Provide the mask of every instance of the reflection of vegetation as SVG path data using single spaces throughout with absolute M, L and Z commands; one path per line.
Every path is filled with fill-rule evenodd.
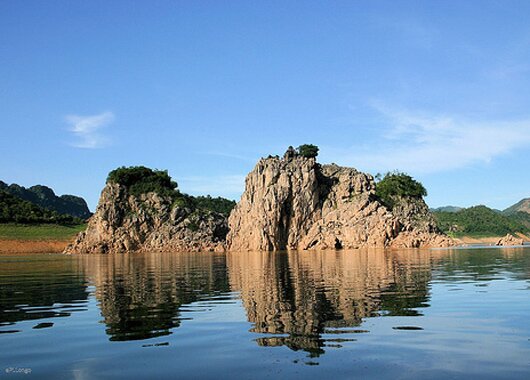
M 513 248 L 505 249 L 490 248 L 488 249 L 456 250 L 439 263 L 438 268 L 443 275 L 443 280 L 452 283 L 455 279 L 459 281 L 487 281 L 497 279 L 500 272 L 504 274 L 509 270 L 510 276 L 519 277 L 528 281 L 530 274 L 530 255 L 525 253 L 525 248 Z
M 427 302 L 429 298 L 428 295 L 427 284 L 430 279 L 430 276 L 424 276 L 423 280 L 419 275 L 419 281 L 412 289 L 404 287 L 402 284 L 392 284 L 380 295 L 380 307 L 385 316 L 417 316 L 422 315 L 418 308 L 428 306 Z
M 167 335 L 187 317 L 187 311 L 198 311 L 200 306 L 192 304 L 201 300 L 200 309 L 211 310 L 213 304 L 222 300 L 229 291 L 240 291 L 242 300 L 258 344 L 265 347 L 284 346 L 296 351 L 301 350 L 314 357 L 324 354 L 328 347 L 355 339 L 354 334 L 367 333 L 364 327 L 352 329 L 368 317 L 381 315 L 390 316 L 421 316 L 420 308 L 429 307 L 429 283 L 433 277 L 438 282 L 491 281 L 499 276 L 514 277 L 525 281 L 529 279 L 530 257 L 525 249 L 511 249 L 454 250 L 407 253 L 380 251 L 331 252 L 247 253 L 170 255 L 166 254 L 59 256 L 6 256 L 0 257 L 0 324 L 4 331 L 17 329 L 8 325 L 19 321 L 66 316 L 86 305 L 88 294 L 86 284 L 89 277 L 96 285 L 96 295 L 110 341 L 139 340 Z M 32 327 L 41 328 L 49 325 L 44 322 Z
M 415 180 L 410 176 L 401 172 L 396 171 L 386 173 L 383 178 L 378 181 L 376 187 L 376 194 L 384 204 L 391 208 L 392 208 L 395 202 L 400 198 L 408 197 L 415 198 L 420 198 L 427 195 L 427 192 L 424 186 L 419 182 Z M 376 178 L 380 179 L 380 174 Z
M 475 206 L 455 212 L 435 212 L 434 215 L 441 230 L 447 233 L 452 233 L 458 236 L 466 235 L 477 236 L 500 236 L 509 233 L 530 233 L 530 214 L 518 213 L 509 217 L 484 206 Z
M 15 259 L 11 256 L 4 256 L 0 262 L 1 273 L 0 278 L 0 325 L 21 321 L 64 316 L 69 316 L 73 310 L 78 309 L 79 302 L 85 303 L 88 296 L 86 284 L 83 274 L 79 272 L 73 261 L 59 257 L 40 257 L 36 259 Z
M 326 353 L 323 348 L 325 345 L 325 340 L 318 335 L 310 336 L 312 335 L 299 335 L 292 334 L 288 337 L 267 337 L 257 338 L 256 341 L 259 346 L 268 347 L 276 347 L 285 346 L 294 351 L 302 350 L 307 352 L 309 357 L 314 358 Z

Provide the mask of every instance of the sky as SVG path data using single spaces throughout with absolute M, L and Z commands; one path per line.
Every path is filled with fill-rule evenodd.
M 260 157 L 284 153 L 287 147 L 310 143 L 320 146 L 319 162 L 355 167 L 373 174 L 396 170 L 404 171 L 423 183 L 429 192 L 426 202 L 432 207 L 447 205 L 469 206 L 483 204 L 502 210 L 530 194 L 530 7 L 530 1 L 286 1 L 0 1 L 0 180 L 25 186 L 44 184 L 58 192 L 83 196 L 94 210 L 109 171 L 120 166 L 142 165 L 168 170 L 183 192 L 227 197 L 238 200 L 244 188 L 244 178 Z

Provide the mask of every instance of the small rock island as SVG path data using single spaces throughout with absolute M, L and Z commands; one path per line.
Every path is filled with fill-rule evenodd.
M 132 167 L 130 168 L 118 168 L 109 174 L 106 185 L 102 191 L 96 211 L 89 221 L 86 231 L 80 233 L 72 244 L 66 248 L 65 253 L 104 253 L 146 251 L 224 251 L 226 235 L 228 231 L 227 216 L 215 211 L 210 207 L 201 207 L 200 200 L 177 191 L 177 185 L 169 176 L 166 171 L 160 171 L 142 167 Z M 225 200 L 228 204 L 232 201 Z
M 445 247 L 454 245 L 454 241 L 439 230 L 423 198 L 426 193 L 422 185 L 403 173 L 389 173 L 377 184 L 372 176 L 347 167 L 320 164 L 315 160 L 319 149 L 313 145 L 303 145 L 296 150 L 290 146 L 283 158 L 276 156 L 261 159 L 246 178 L 245 190 L 240 201 L 229 214 L 199 206 L 195 198 L 179 192 L 176 185 L 165 171 L 156 171 L 142 167 L 116 169 L 110 173 L 95 213 L 90 220 L 86 231 L 79 234 L 74 242 L 66 249 L 65 253 L 100 253 L 146 251 L 259 251 L 363 248 L 368 247 L 418 248 L 423 247 Z

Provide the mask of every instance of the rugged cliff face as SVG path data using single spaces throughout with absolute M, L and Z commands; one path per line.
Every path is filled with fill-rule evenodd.
M 229 218 L 228 250 L 252 250 L 317 249 L 376 247 L 436 247 L 453 245 L 453 241 L 439 232 L 422 198 L 401 198 L 396 200 L 391 211 L 376 198 L 374 178 L 351 168 L 340 167 L 336 165 L 319 165 L 314 159 L 300 156 L 289 150 L 283 158 L 271 157 L 260 160 L 252 172 L 247 176 L 245 191 Z
M 261 160 L 247 177 L 245 191 L 240 201 L 232 211 L 228 220 L 221 214 L 199 207 L 196 199 L 180 193 L 176 188 L 177 184 L 163 171 L 155 171 L 143 167 L 119 168 L 110 173 L 95 213 L 91 218 L 86 231 L 78 235 L 74 243 L 66 249 L 66 253 L 94 253 L 148 251 L 222 251 L 226 248 L 233 251 L 259 251 L 357 248 L 368 247 L 436 247 L 453 245 L 453 241 L 439 231 L 421 196 L 391 198 L 392 208 L 385 206 L 376 194 L 374 178 L 352 168 L 318 164 L 314 157 L 302 157 L 290 148 L 283 158 L 271 157 Z
M 148 251 L 224 251 L 224 242 L 228 230 L 226 219 L 223 215 L 217 213 L 192 209 L 175 201 L 170 196 L 161 196 L 154 192 L 138 195 L 129 194 L 126 187 L 115 183 L 107 183 L 101 194 L 96 212 L 89 221 L 87 230 L 79 234 L 74 243 L 67 247 L 65 253 L 94 253 Z

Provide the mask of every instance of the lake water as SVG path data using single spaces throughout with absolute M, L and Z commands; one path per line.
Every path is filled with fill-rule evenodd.
M 263 253 L 102 255 L 0 255 L 0 377 L 51 379 L 171 378 L 242 379 L 298 378 L 311 379 L 400 379 L 530 379 L 530 248 L 488 249 Z

